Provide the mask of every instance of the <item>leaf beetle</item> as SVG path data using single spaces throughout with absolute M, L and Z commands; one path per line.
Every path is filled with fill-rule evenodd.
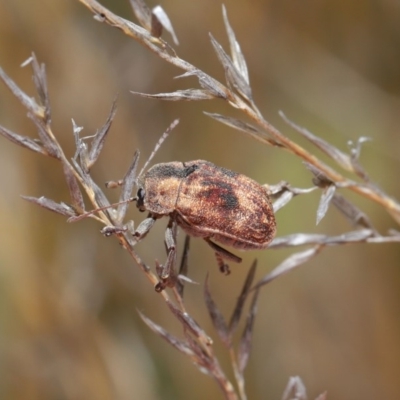
M 133 235 L 138 240 L 142 239 L 149 231 L 157 219 L 168 215 L 170 220 L 167 228 L 165 241 L 167 246 L 168 256 L 167 263 L 172 261 L 170 255 L 176 250 L 171 229 L 174 222 L 185 231 L 188 235 L 203 238 L 214 251 L 220 270 L 226 274 L 230 271 L 224 260 L 240 263 L 242 259 L 222 247 L 218 243 L 230 246 L 236 249 L 246 250 L 266 248 L 276 234 L 276 223 L 272 205 L 269 198 L 266 188 L 246 176 L 215 165 L 210 162 L 202 160 L 196 160 L 187 162 L 173 162 L 156 164 L 139 176 L 137 181 L 138 189 L 136 199 L 136 206 L 141 212 L 148 211 L 148 216 L 137 228 Z

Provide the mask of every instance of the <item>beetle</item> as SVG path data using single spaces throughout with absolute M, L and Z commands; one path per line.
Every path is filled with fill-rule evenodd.
M 172 263 L 175 247 L 172 231 L 172 227 L 174 222 L 190 236 L 203 238 L 214 251 L 220 270 L 226 274 L 230 273 L 229 268 L 223 260 L 239 263 L 243 260 L 222 247 L 218 243 L 242 250 L 259 249 L 265 249 L 274 237 L 276 232 L 276 223 L 273 209 L 266 188 L 250 178 L 246 176 L 215 165 L 210 162 L 202 160 L 196 160 L 187 162 L 173 162 L 156 164 L 138 177 L 137 186 L 136 206 L 142 212 L 148 211 L 148 217 L 140 223 L 133 235 L 138 240 L 142 239 L 149 231 L 157 219 L 168 216 L 169 220 L 165 240 L 167 246 L 168 256 L 167 263 Z

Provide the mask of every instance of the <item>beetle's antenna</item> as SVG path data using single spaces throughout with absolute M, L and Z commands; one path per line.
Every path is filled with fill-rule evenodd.
M 101 211 L 118 206 L 119 205 L 132 202 L 137 200 L 137 197 L 130 197 L 129 199 L 119 202 L 111 204 L 107 206 L 97 208 L 79 215 L 68 218 L 67 222 L 76 222 L 89 216 Z
M 137 177 L 136 182 L 142 174 L 146 169 L 152 159 L 155 155 L 158 150 L 161 146 L 162 144 L 168 136 L 171 131 L 178 125 L 179 121 L 179 119 L 175 119 L 167 129 L 162 135 L 156 144 L 154 149 Z

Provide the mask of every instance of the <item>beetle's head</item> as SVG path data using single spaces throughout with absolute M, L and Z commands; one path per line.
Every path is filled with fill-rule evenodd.
M 145 194 L 145 190 L 141 187 L 138 190 L 136 200 L 136 205 L 140 212 L 142 212 L 146 211 L 146 209 L 144 205 Z

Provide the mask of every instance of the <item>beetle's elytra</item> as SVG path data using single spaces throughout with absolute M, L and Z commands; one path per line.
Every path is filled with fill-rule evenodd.
M 149 231 L 155 220 L 164 216 L 170 216 L 170 227 L 174 221 L 189 235 L 203 238 L 215 251 L 220 269 L 227 273 L 228 269 L 222 259 L 227 259 L 239 263 L 241 259 L 218 245 L 213 241 L 239 249 L 247 250 L 266 248 L 276 234 L 276 222 L 272 206 L 265 188 L 253 180 L 241 174 L 219 167 L 208 161 L 198 160 L 186 162 L 173 162 L 157 164 L 152 167 L 140 178 L 138 183 L 137 206 L 140 210 L 149 212 L 148 218 L 140 224 L 135 233 L 136 238 L 141 238 Z M 167 246 L 176 247 L 166 235 Z

